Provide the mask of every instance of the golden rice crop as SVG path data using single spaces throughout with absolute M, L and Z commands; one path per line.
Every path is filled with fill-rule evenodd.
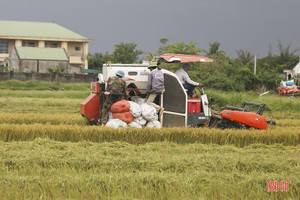
M 83 126 L 88 124 L 85 118 L 82 117 L 79 113 L 71 114 L 62 114 L 40 113 L 14 113 L 0 112 L 0 123 L 3 124 L 7 123 L 14 124 L 32 124 L 36 123 L 45 124 L 52 124 L 56 125 L 61 124 L 77 125 L 81 125 Z M 300 124 L 300 119 L 287 119 L 283 120 L 275 120 L 276 122 L 276 126 L 279 127 L 292 127 L 296 130 L 299 128 Z
M 12 113 L 39 113 L 66 114 L 70 113 L 72 114 L 76 113 L 79 114 L 80 104 L 83 101 L 79 99 L 66 99 L 44 98 L 25 98 L 1 97 L 0 100 L 0 105 L 1 109 L 0 110 L 1 112 Z
M 300 145 L 300 130 L 296 130 L 292 128 L 278 127 L 267 130 L 235 130 L 229 129 L 225 130 L 201 128 L 174 128 L 152 129 L 148 128 L 138 129 L 131 128 L 123 129 L 114 129 L 105 127 L 95 126 L 62 125 L 36 124 L 22 124 L 18 125 L 10 124 L 0 124 L 0 140 L 8 142 L 11 141 L 30 141 L 39 138 L 49 138 L 58 141 L 65 141 L 76 142 L 86 140 L 86 141 L 99 142 L 124 141 L 133 144 L 144 144 L 150 142 L 155 142 L 168 141 L 180 144 L 196 143 L 226 145 L 227 144 L 231 144 L 240 147 L 247 146 L 254 143 L 271 144 L 296 145 Z
M 21 113 L 23 114 L 17 113 L 6 113 L 0 112 L 0 123 L 5 124 L 5 123 L 14 124 L 33 124 L 37 123 L 42 124 L 51 124 L 56 125 L 60 124 L 79 125 L 87 125 L 87 121 L 79 114 L 52 114 L 32 113 Z
M 264 116 L 266 119 L 277 120 L 282 120 L 287 119 L 289 120 L 300 119 L 300 112 L 290 111 L 266 111 L 265 113 L 264 111 Z
M 88 124 L 86 120 L 79 113 L 71 114 L 62 114 L 40 113 L 14 113 L 0 112 L 0 123 L 5 124 L 5 123 L 16 124 L 32 124 L 36 123 L 45 124 L 52 124 L 56 125 L 60 124 L 81 125 L 86 125 Z M 276 122 L 276 126 L 279 127 L 292 127 L 296 130 L 300 128 L 300 119 L 287 119 L 281 120 L 283 119 L 279 120 L 275 120 Z
M 276 120 L 276 126 L 285 127 L 294 127 L 295 130 L 300 129 L 300 119 L 288 119 L 290 120 L 284 119 L 286 120 Z
M 125 199 L 177 199 L 298 199 L 300 190 L 300 179 L 299 160 L 300 146 L 291 146 L 254 144 L 244 148 L 238 148 L 232 145 L 221 146 L 212 144 L 190 144 L 182 145 L 166 142 L 148 143 L 144 145 L 135 145 L 117 141 L 104 143 L 96 143 L 85 141 L 76 143 L 55 141 L 48 139 L 38 139 L 28 142 L 0 142 L 0 199 Z M 267 192 L 267 182 L 273 180 L 287 180 L 291 181 L 288 192 Z

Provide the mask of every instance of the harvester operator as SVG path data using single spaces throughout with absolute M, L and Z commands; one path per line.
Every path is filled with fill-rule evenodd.
M 197 87 L 203 87 L 203 85 L 202 83 L 198 83 L 190 79 L 188 72 L 191 68 L 189 64 L 187 63 L 186 63 L 182 66 L 183 67 L 175 72 L 175 73 L 179 79 L 181 83 L 182 83 L 184 88 L 187 90 L 187 95 L 188 93 L 189 98 L 192 98 L 194 93 L 193 92 L 194 88 Z
M 121 69 L 116 72 L 116 76 L 110 77 L 107 82 L 107 86 L 105 94 L 107 94 L 106 97 L 106 99 L 103 105 L 101 116 L 101 121 L 102 125 L 106 124 L 108 120 L 109 112 L 110 108 L 112 104 L 123 99 L 126 99 L 126 84 L 124 79 L 124 73 Z
M 148 67 L 148 68 L 150 71 L 149 75 L 148 73 L 147 92 L 146 103 L 155 108 L 157 113 L 158 113 L 160 119 L 164 109 L 162 107 L 154 103 L 155 98 L 159 95 L 164 93 L 165 89 L 164 82 L 164 76 L 161 70 L 158 69 L 157 62 L 151 62 Z

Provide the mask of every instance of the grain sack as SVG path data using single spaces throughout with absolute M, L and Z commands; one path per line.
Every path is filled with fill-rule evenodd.
M 131 97 L 131 100 L 136 103 L 140 105 L 144 104 L 146 101 L 146 100 L 140 97 Z
M 129 109 L 130 113 L 134 116 L 132 117 L 137 117 L 141 116 L 142 112 L 141 110 L 141 106 L 138 104 L 132 101 L 129 101 L 130 105 L 130 111 Z
M 133 116 L 128 110 L 127 112 L 115 113 L 113 111 L 112 115 L 114 119 L 119 119 L 127 123 L 128 123 L 132 122 L 133 118 Z
M 162 126 L 160 122 L 156 120 L 152 121 L 151 121 L 147 123 L 146 127 L 153 128 L 161 128 Z
M 141 115 L 140 117 L 134 118 L 133 121 L 134 122 L 138 123 L 139 125 L 144 126 L 147 122 Z
M 108 120 L 110 120 L 114 119 L 112 115 L 112 112 L 109 112 L 109 115 Z
M 113 104 L 112 105 L 110 109 L 110 112 L 115 113 L 117 113 L 126 112 L 130 110 L 130 103 L 126 100 L 122 100 L 118 101 Z
M 142 128 L 142 126 L 136 122 L 132 121 L 132 122 L 128 124 L 129 127 L 140 128 Z
M 109 120 L 106 124 L 107 127 L 118 128 L 123 128 L 127 127 L 127 126 L 126 122 L 123 121 L 119 119 L 111 119 L 113 120 Z
M 155 108 L 145 103 L 141 105 L 142 113 L 143 118 L 147 120 L 147 121 L 151 121 L 155 119 L 156 119 L 157 115 L 156 110 Z

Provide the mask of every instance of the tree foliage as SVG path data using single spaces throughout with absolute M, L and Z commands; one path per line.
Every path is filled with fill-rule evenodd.
M 103 64 L 107 63 L 109 61 L 114 62 L 114 56 L 110 54 L 107 52 L 103 54 L 101 53 L 89 54 L 88 57 L 89 68 L 91 69 L 95 69 L 100 70 L 102 69 Z
M 197 43 L 192 42 L 186 43 L 182 41 L 182 42 L 173 43 L 169 44 L 162 49 L 162 54 L 167 53 L 182 54 L 193 55 L 197 55 L 203 51 L 203 49 L 195 47 Z
M 216 41 L 217 42 L 211 43 L 210 41 L 210 48 L 207 54 L 208 56 L 216 54 L 219 49 L 220 43 Z
M 150 61 L 156 56 L 166 53 L 200 55 L 204 53 L 215 61 L 208 63 L 199 62 L 195 63 L 190 63 L 192 69 L 189 73 L 190 77 L 195 81 L 203 83 L 205 87 L 220 89 L 225 91 L 230 90 L 240 91 L 255 90 L 262 88 L 270 89 L 274 89 L 278 86 L 281 79 L 279 75 L 281 73 L 286 69 L 292 69 L 299 61 L 300 57 L 295 54 L 300 49 L 291 50 L 291 45 L 284 47 L 279 40 L 278 45 L 279 55 L 273 55 L 271 47 L 268 53 L 268 56 L 258 59 L 257 60 L 257 73 L 253 74 L 254 68 L 254 63 L 252 51 L 240 49 L 236 51 L 238 57 L 234 59 L 229 58 L 224 51 L 219 50 L 221 44 L 217 41 L 209 44 L 210 47 L 208 51 L 197 47 L 195 42 L 184 43 L 186 42 L 167 43 L 170 41 L 166 38 L 160 38 L 160 45 L 156 53 L 148 52 L 145 56 Z M 96 69 L 101 69 L 103 64 L 109 61 L 116 63 L 136 63 L 139 55 L 140 55 L 144 52 L 136 49 L 137 45 L 134 43 L 121 43 L 115 45 L 115 51 L 110 55 L 107 51 L 105 54 L 97 53 L 93 55 L 89 54 L 89 68 Z M 182 63 L 175 63 L 169 64 L 163 63 L 160 67 L 174 72 L 182 67 Z
M 136 49 L 137 45 L 136 43 L 125 43 L 121 42 L 121 43 L 115 45 L 115 50 L 113 53 L 114 58 L 115 62 L 120 63 L 127 64 L 132 63 L 136 63 L 139 55 L 143 54 L 143 51 L 141 50 Z
M 238 59 L 244 64 L 247 64 L 249 61 L 253 60 L 254 56 L 252 54 L 250 50 L 244 50 L 240 49 L 236 51 L 237 55 L 238 55 Z
M 89 68 L 92 69 L 96 69 L 101 70 L 103 65 L 104 64 L 110 61 L 110 62 L 115 63 L 122 63 L 126 64 L 131 63 L 136 63 L 138 59 L 138 56 L 142 54 L 144 52 L 140 50 L 136 50 L 137 44 L 133 43 L 125 43 L 121 42 L 120 44 L 116 44 L 115 47 L 115 51 L 111 54 L 108 52 L 103 53 L 105 54 L 100 53 L 90 54 L 88 56 L 88 60 Z

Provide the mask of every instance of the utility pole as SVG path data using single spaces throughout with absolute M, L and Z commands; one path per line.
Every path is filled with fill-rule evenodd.
M 254 55 L 254 73 L 256 76 L 256 62 L 257 60 L 256 55 Z

